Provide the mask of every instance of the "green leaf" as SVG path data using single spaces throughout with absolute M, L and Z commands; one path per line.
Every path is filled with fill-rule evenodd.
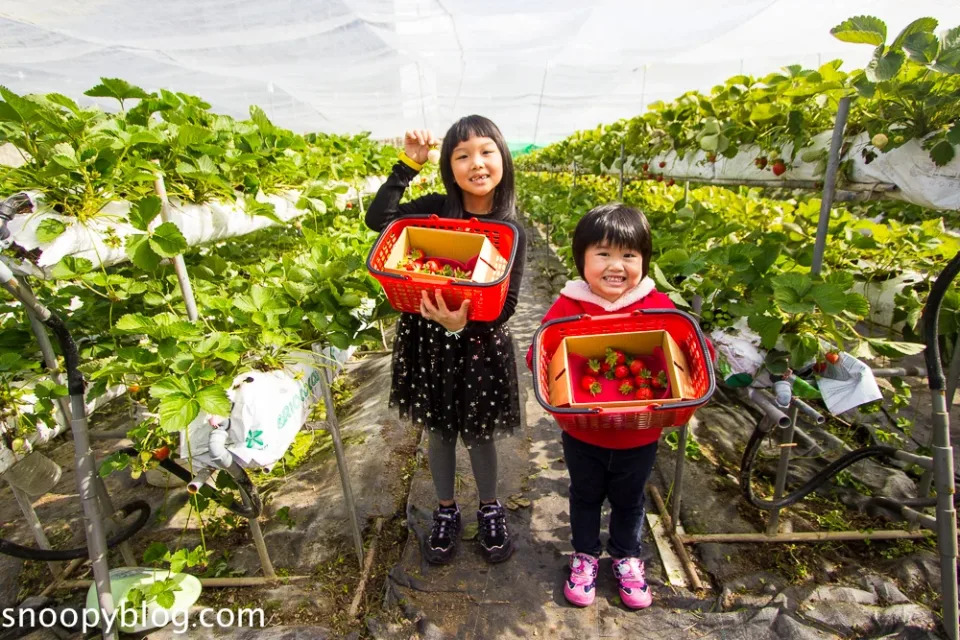
M 165 544 L 161 542 L 152 542 L 143 553 L 143 563 L 147 565 L 152 565 L 163 561 L 166 556 L 169 552 L 169 550 Z
M 960 146 L 960 118 L 953 123 L 946 136 L 947 141 L 952 144 Z
M 211 385 L 201 389 L 197 394 L 196 398 L 202 408 L 207 412 L 214 415 L 225 416 L 229 416 L 232 409 L 232 403 L 223 388 L 218 385 Z
M 915 20 L 902 29 L 891 45 L 891 48 L 897 49 L 902 47 L 906 49 L 905 42 L 909 35 L 932 35 L 939 23 L 935 18 L 929 17 L 922 17 Z
M 257 126 L 263 135 L 269 135 L 275 132 L 275 128 L 262 109 L 255 105 L 250 105 L 250 113 L 251 119 Z
M 952 144 L 946 140 L 942 140 L 935 145 L 931 149 L 929 154 L 931 159 L 936 165 L 941 167 L 949 163 L 955 156 L 955 150 Z
M 844 306 L 846 311 L 860 318 L 866 317 L 869 314 L 870 306 L 867 298 L 860 294 L 854 293 L 847 293 Z
M 923 64 L 928 64 L 936 60 L 940 50 L 940 41 L 933 33 L 914 33 L 906 37 L 903 44 L 903 49 L 911 60 Z
M 150 195 L 143 198 L 131 207 L 128 215 L 131 225 L 142 231 L 147 231 L 150 224 L 161 211 L 162 205 L 160 198 L 154 195 Z
M 59 165 L 67 169 L 74 169 L 78 168 L 80 163 L 77 157 L 75 149 L 68 143 L 62 142 L 55 145 L 53 151 L 52 160 Z
M 199 413 L 200 407 L 199 403 L 194 399 L 181 393 L 173 393 L 163 397 L 159 405 L 160 427 L 166 431 L 176 431 L 186 428 L 196 417 Z
M 940 53 L 935 64 L 931 65 L 934 70 L 946 73 L 960 73 L 960 27 L 955 27 L 947 32 L 941 40 L 941 48 Z
M 779 318 L 763 315 L 753 315 L 748 318 L 748 326 L 755 331 L 761 336 L 761 346 L 765 349 L 769 350 L 774 348 L 783 326 L 783 321 Z
M 666 292 L 676 291 L 676 287 L 672 286 L 662 271 L 657 263 L 654 263 L 651 269 L 653 278 L 659 291 Z
M 66 225 L 58 219 L 52 218 L 45 218 L 38 226 L 36 232 L 37 240 L 41 243 L 46 243 L 51 242 L 60 236 L 66 229 Z
M 55 265 L 51 271 L 52 277 L 56 279 L 72 279 L 89 272 L 93 269 L 93 263 L 89 260 L 85 258 L 77 258 L 69 256 L 65 256 Z
M 157 594 L 156 599 L 157 604 L 166 609 L 170 609 L 174 605 L 175 601 L 175 597 L 173 592 L 168 590 Z
M 125 238 L 125 252 L 134 264 L 141 269 L 149 272 L 155 270 L 160 263 L 162 259 L 150 246 L 150 236 L 146 234 L 131 234 Z
M 22 123 L 26 123 L 34 120 L 36 115 L 39 110 L 39 105 L 16 94 L 0 84 L 0 96 L 5 101 L 0 103 L 0 121 L 4 121 Z
M 106 477 L 112 474 L 113 472 L 121 470 L 128 466 L 130 462 L 130 457 L 127 453 L 117 452 L 107 457 L 101 464 L 99 468 L 99 473 L 100 477 Z
M 854 283 L 854 278 L 853 274 L 847 271 L 833 271 L 824 278 L 826 282 L 836 285 L 846 292 Z
M 155 322 L 151 319 L 146 317 L 139 313 L 127 314 L 119 318 L 114 325 L 113 330 L 120 333 L 148 333 L 149 329 L 155 328 Z
M 156 398 L 162 398 L 175 393 L 179 393 L 187 396 L 192 395 L 192 391 L 189 385 L 180 378 L 172 376 L 169 376 L 154 383 L 150 386 L 150 396 Z
M 800 368 L 812 360 L 818 352 L 819 348 L 819 344 L 816 338 L 810 335 L 804 335 L 788 334 L 784 336 L 784 343 L 788 347 L 790 355 L 790 366 L 794 368 Z
M 114 98 L 121 102 L 128 99 L 140 99 L 149 98 L 151 94 L 149 94 L 141 88 L 131 84 L 119 78 L 101 78 L 101 83 L 85 92 L 84 95 L 95 97 L 103 97 Z
M 919 343 L 896 341 L 892 341 L 884 339 L 865 338 L 872 350 L 879 355 L 894 358 L 922 353 L 926 347 L 924 344 Z
M 208 129 L 188 123 L 180 126 L 177 135 L 177 144 L 182 147 L 198 144 L 210 139 L 214 135 L 212 131 Z
M 165 222 L 157 227 L 149 237 L 150 247 L 159 255 L 163 257 L 173 257 L 182 253 L 187 249 L 187 244 L 185 239 L 176 225 L 171 222 Z
M 859 94 L 867 98 L 873 98 L 876 92 L 876 85 L 868 79 L 866 74 L 863 73 L 858 75 L 852 84 Z
M 847 297 L 845 292 L 837 285 L 826 283 L 813 285 L 808 298 L 812 298 L 823 312 L 829 315 L 835 315 L 840 313 L 845 310 Z
M 905 59 L 904 54 L 899 51 L 885 49 L 881 44 L 874 52 L 873 57 L 866 67 L 865 72 L 868 79 L 873 82 L 880 82 L 892 79 L 897 74 Z
M 804 313 L 813 311 L 814 303 L 806 297 L 812 286 L 812 282 L 807 275 L 796 273 L 786 273 L 775 277 L 772 281 L 774 292 L 774 298 L 781 309 L 788 313 Z
M 873 16 L 855 16 L 830 29 L 830 33 L 839 40 L 852 43 L 863 43 L 873 45 L 882 45 L 886 42 L 887 27 L 883 21 Z

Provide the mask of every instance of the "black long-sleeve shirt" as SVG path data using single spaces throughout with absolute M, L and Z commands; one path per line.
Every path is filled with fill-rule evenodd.
M 391 222 L 398 218 L 413 215 L 435 214 L 441 217 L 451 217 L 445 210 L 444 205 L 448 196 L 443 194 L 430 194 L 404 204 L 400 204 L 404 191 L 418 172 L 402 162 L 398 162 L 369 205 L 365 215 L 365 223 L 372 230 L 381 231 Z M 463 332 L 468 335 L 486 334 L 509 319 L 515 312 L 525 264 L 526 241 L 524 229 L 516 220 L 507 218 L 502 214 L 483 215 L 466 212 L 466 217 L 476 217 L 481 220 L 506 220 L 514 223 L 517 229 L 515 258 L 510 273 L 510 284 L 504 305 L 499 317 L 490 322 L 469 321 Z

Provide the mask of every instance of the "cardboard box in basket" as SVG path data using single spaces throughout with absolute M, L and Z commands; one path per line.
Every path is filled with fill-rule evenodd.
M 411 226 L 402 230 L 383 266 L 383 270 L 408 275 L 420 279 L 446 282 L 450 280 L 450 276 L 408 271 L 398 265 L 411 249 L 421 249 L 427 257 L 454 259 L 465 264 L 476 258 L 476 262 L 469 281 L 481 283 L 493 282 L 503 275 L 508 263 L 484 234 L 425 228 Z
M 548 367 L 550 386 L 549 390 L 550 404 L 557 407 L 602 407 L 606 409 L 643 407 L 656 404 L 665 405 L 697 397 L 690 376 L 690 369 L 685 355 L 667 331 L 660 330 L 581 336 L 570 336 L 563 339 L 553 356 Z M 587 359 L 594 358 L 603 360 L 607 346 L 637 356 L 649 356 L 659 347 L 662 351 L 665 368 L 669 382 L 669 397 L 651 400 L 638 400 L 626 397 L 621 401 L 604 401 L 576 402 L 573 387 L 578 384 L 583 371 L 570 371 L 569 357 L 572 353 Z

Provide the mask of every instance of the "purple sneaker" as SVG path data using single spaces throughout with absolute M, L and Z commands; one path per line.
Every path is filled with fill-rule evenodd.
M 621 599 L 628 608 L 635 609 L 642 609 L 650 606 L 652 602 L 652 595 L 645 580 L 645 571 L 644 562 L 636 556 L 618 559 L 614 558 L 612 567 L 615 576 L 619 582 L 619 591 Z
M 574 553 L 570 559 L 570 575 L 564 586 L 564 595 L 567 601 L 576 606 L 585 607 L 593 603 L 595 596 L 596 579 L 598 572 L 598 559 L 588 554 L 580 553 Z

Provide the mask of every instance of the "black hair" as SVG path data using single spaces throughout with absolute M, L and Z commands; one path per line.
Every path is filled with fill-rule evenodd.
M 463 210 L 463 192 L 454 177 L 450 158 L 456 146 L 476 136 L 489 138 L 494 141 L 502 157 L 502 173 L 501 180 L 495 188 L 491 217 L 515 219 L 516 201 L 512 158 L 499 128 L 490 119 L 477 115 L 470 115 L 462 118 L 453 124 L 443 137 L 439 166 L 442 179 L 448 195 L 445 206 L 446 212 L 452 218 L 466 218 L 468 213 Z
M 598 206 L 590 210 L 579 220 L 573 235 L 572 250 L 576 268 L 583 279 L 586 250 L 592 245 L 601 244 L 632 249 L 639 252 L 643 261 L 642 276 L 646 277 L 652 253 L 652 241 L 650 227 L 646 217 L 641 210 L 619 203 L 611 203 Z

